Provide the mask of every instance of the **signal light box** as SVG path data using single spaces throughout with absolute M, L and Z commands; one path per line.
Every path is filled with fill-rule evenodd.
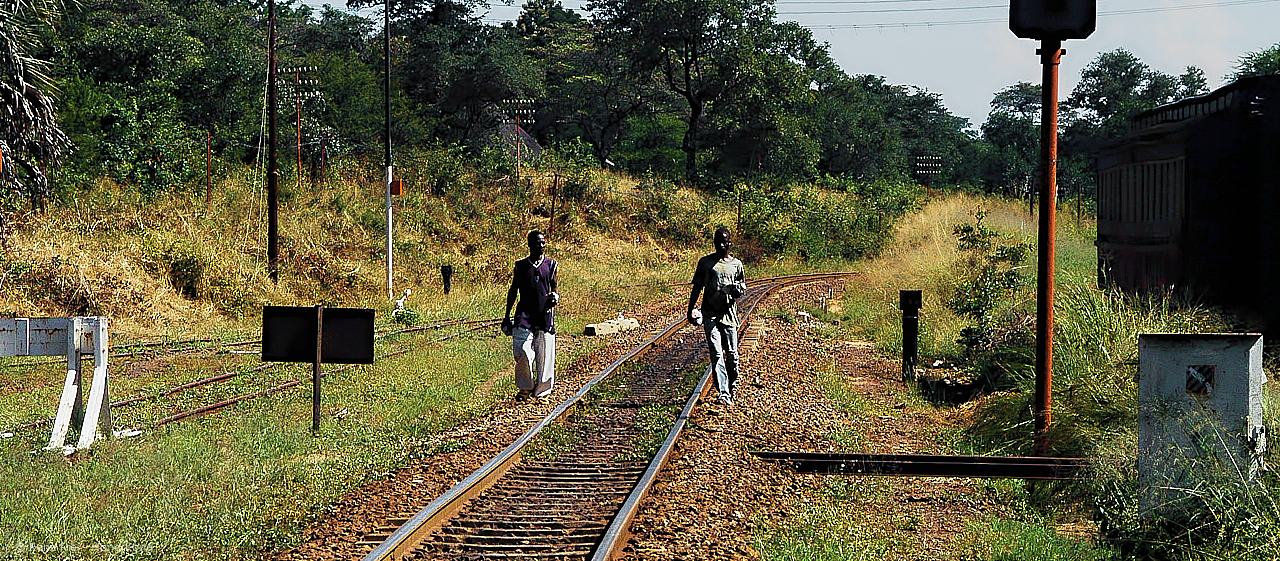
M 1010 0 L 1010 28 L 1017 37 L 1040 40 L 1085 39 L 1096 29 L 1096 0 Z

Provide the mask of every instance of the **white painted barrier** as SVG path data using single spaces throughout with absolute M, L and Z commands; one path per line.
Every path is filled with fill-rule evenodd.
M 102 434 L 111 435 L 112 422 L 110 408 L 108 364 L 108 320 L 105 316 L 90 317 L 48 318 L 0 318 L 0 356 L 67 356 L 67 372 L 47 450 L 64 450 L 87 449 Z M 93 354 L 94 365 L 87 406 L 82 404 L 83 383 L 81 357 L 85 354 Z M 76 446 L 64 445 L 70 426 L 78 422 L 83 423 Z

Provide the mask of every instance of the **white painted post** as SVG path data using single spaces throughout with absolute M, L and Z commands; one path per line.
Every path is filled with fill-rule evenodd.
M 83 424 L 77 448 L 82 449 L 91 446 L 101 432 L 111 436 L 112 422 L 110 408 L 108 357 L 107 317 L 74 317 L 70 318 L 0 318 L 0 356 L 67 356 L 66 377 L 46 450 L 66 450 L 65 441 L 72 424 Z M 82 354 L 93 352 L 95 366 L 86 407 L 82 402 L 83 387 Z
M 82 449 L 89 448 L 97 438 L 100 430 L 110 437 L 112 433 L 112 422 L 110 410 L 108 363 L 107 317 L 87 318 L 92 324 L 94 364 L 94 373 L 83 424 L 77 448 Z
M 65 321 L 63 328 L 66 338 L 65 356 L 67 356 L 67 373 L 63 390 L 46 450 L 62 449 L 71 425 L 83 419 L 83 410 L 81 402 L 81 387 L 82 383 L 81 368 L 81 347 L 83 340 L 83 328 L 79 317 L 71 318 L 56 318 Z M 58 327 L 52 321 L 47 332 L 51 337 L 56 335 Z

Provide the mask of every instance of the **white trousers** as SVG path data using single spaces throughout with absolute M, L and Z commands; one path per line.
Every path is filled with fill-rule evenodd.
M 515 360 L 515 381 L 518 389 L 531 392 L 535 397 L 541 397 L 551 393 L 554 383 L 555 353 L 555 335 L 539 330 L 531 330 L 523 328 L 516 328 L 513 333 L 513 348 Z

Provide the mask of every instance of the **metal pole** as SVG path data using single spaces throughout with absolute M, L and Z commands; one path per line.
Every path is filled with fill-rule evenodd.
M 736 193 L 736 219 L 737 217 L 736 225 L 737 231 L 734 233 L 741 238 L 743 237 L 742 228 L 742 201 L 741 184 L 735 187 Z
M 1041 151 L 1041 186 L 1039 232 L 1036 361 L 1035 446 L 1037 454 L 1045 455 L 1049 452 L 1048 430 L 1051 423 L 1052 392 L 1054 259 L 1055 255 L 1057 143 L 1058 68 L 1062 52 L 1060 40 L 1043 40 L 1040 51 L 1043 68 Z
M 206 135 L 206 214 L 209 213 L 211 206 L 211 194 L 212 190 L 211 185 L 211 132 L 207 132 Z
M 301 104 L 300 73 L 300 69 L 295 72 L 295 92 L 296 138 L 296 155 L 297 177 L 297 186 L 300 190 L 303 182 L 302 169 L 301 138 Z
M 521 147 L 520 126 L 520 113 L 521 109 L 519 103 L 516 104 L 515 119 L 515 130 L 513 135 L 515 139 L 516 163 L 516 180 L 517 186 L 520 182 L 520 163 Z
M 902 368 L 903 382 L 908 383 L 915 379 L 915 368 L 918 364 L 919 316 L 919 310 L 922 304 L 922 290 L 900 290 L 900 308 L 902 312 L 902 343 L 903 347 L 902 356 Z
M 393 299 L 393 217 L 391 187 L 393 176 L 391 144 L 390 104 L 391 74 L 390 54 L 391 36 L 389 22 L 389 0 L 384 2 L 384 67 L 385 79 L 384 96 L 385 176 L 385 208 L 386 234 L 387 294 L 389 299 Z
M 317 330 L 316 334 L 315 357 L 313 367 L 313 388 L 312 403 L 313 407 L 312 424 L 312 433 L 318 432 L 320 421 L 321 385 L 322 348 L 323 332 L 323 306 L 316 306 Z
M 277 164 L 276 144 L 277 122 L 276 56 L 275 49 L 276 36 L 275 13 L 275 0 L 268 0 L 269 22 L 269 58 L 267 103 L 269 108 L 267 188 L 268 200 L 268 272 L 272 281 L 278 283 L 279 277 L 278 234 L 278 180 L 279 172 Z
M 555 174 L 553 178 L 552 198 L 551 213 L 548 231 L 548 238 L 554 238 L 554 227 L 556 211 L 556 204 L 558 197 L 558 183 L 559 175 Z

